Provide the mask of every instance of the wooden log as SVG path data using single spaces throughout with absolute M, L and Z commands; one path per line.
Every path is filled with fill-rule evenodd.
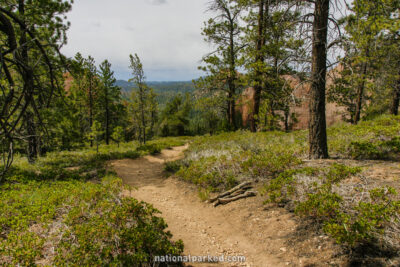
M 236 196 L 235 197 L 227 198 L 220 198 L 214 203 L 214 207 L 215 207 L 221 204 L 222 205 L 227 204 L 234 201 L 244 198 L 256 196 L 257 194 L 257 192 L 253 191 L 248 191 L 244 193 Z
M 247 186 L 251 185 L 251 182 L 247 181 L 249 182 L 244 182 L 225 192 L 220 194 L 219 195 L 215 197 L 210 199 L 209 202 L 211 202 L 211 203 L 217 200 L 218 199 L 229 195 L 236 191 L 237 191 Z

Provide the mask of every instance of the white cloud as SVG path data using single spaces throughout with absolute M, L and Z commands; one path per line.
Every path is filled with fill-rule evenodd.
M 202 40 L 201 29 L 203 22 L 210 16 L 205 11 L 209 0 L 116 0 L 112 1 L 106 0 L 81 0 L 74 3 L 72 12 L 67 16 L 72 25 L 68 33 L 68 45 L 62 49 L 67 56 L 71 56 L 80 51 L 84 56 L 92 55 L 98 64 L 105 59 L 109 59 L 112 64 L 118 78 L 129 79 L 129 54 L 137 53 L 143 62 L 148 80 L 189 80 L 197 77 L 201 74 L 197 69 L 201 57 L 209 51 L 208 45 Z

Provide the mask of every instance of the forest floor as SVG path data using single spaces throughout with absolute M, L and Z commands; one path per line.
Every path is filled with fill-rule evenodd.
M 134 188 L 130 191 L 125 191 L 126 195 L 151 204 L 161 212 L 161 216 L 165 219 L 172 234 L 174 240 L 182 239 L 185 246 L 184 254 L 195 256 L 246 256 L 246 261 L 242 263 L 192 263 L 186 266 L 255 266 L 259 267 L 268 266 L 342 266 L 347 260 L 342 250 L 327 236 L 311 224 L 305 221 L 286 209 L 263 203 L 265 199 L 261 196 L 241 200 L 214 208 L 211 204 L 201 201 L 195 186 L 172 176 L 168 177 L 164 170 L 164 163 L 183 158 L 183 152 L 188 146 L 182 146 L 163 150 L 159 155 L 142 157 L 137 159 L 112 160 L 111 165 L 124 182 Z

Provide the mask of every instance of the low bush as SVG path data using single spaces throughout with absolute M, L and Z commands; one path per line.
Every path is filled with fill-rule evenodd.
M 136 143 L 126 143 L 119 146 L 100 146 L 98 154 L 94 149 L 75 151 L 53 152 L 39 159 L 32 165 L 27 163 L 26 159 L 18 158 L 0 188 L 0 265 L 10 265 L 31 266 L 35 265 L 86 266 L 153 266 L 154 255 L 179 255 L 183 250 L 182 241 L 171 242 L 171 233 L 166 231 L 167 225 L 152 206 L 134 199 L 122 196 L 123 185 L 121 180 L 106 170 L 106 162 L 113 159 L 134 158 L 154 152 L 154 147 L 161 149 L 178 144 L 185 144 L 189 138 L 168 138 L 151 141 L 148 146 L 138 150 Z
M 302 153 L 303 147 L 297 144 L 297 139 L 303 139 L 304 136 L 293 138 L 283 133 L 278 132 L 264 133 L 251 133 L 243 131 L 232 133 L 224 133 L 216 136 L 206 137 L 199 137 L 194 140 L 186 153 L 185 159 L 180 162 L 180 168 L 176 175 L 187 181 L 192 182 L 202 188 L 213 192 L 230 189 L 242 181 L 247 180 L 265 179 L 277 176 L 281 172 L 302 163 L 299 157 Z
M 0 227 L 2 231 L 0 238 L 0 263 L 7 265 L 34 265 L 39 262 L 50 260 L 47 264 L 66 265 L 137 265 L 141 263 L 145 266 L 152 266 L 153 256 L 170 254 L 179 255 L 183 247 L 181 242 L 174 243 L 170 241 L 171 234 L 165 231 L 166 225 L 162 218 L 155 216 L 158 212 L 151 206 L 131 198 L 123 198 L 121 193 L 122 189 L 122 181 L 114 176 L 108 176 L 103 178 L 101 183 L 93 183 L 80 181 L 32 182 L 24 184 L 8 184 L 3 186 L 0 191 Z
M 339 183 L 348 178 L 359 173 L 362 169 L 355 167 L 350 167 L 340 164 L 334 164 L 327 169 L 305 168 L 286 171 L 280 174 L 277 178 L 272 180 L 265 186 L 264 191 L 268 198 L 267 202 L 280 204 L 289 202 L 290 201 L 294 202 L 296 214 L 310 218 L 321 224 L 325 232 L 331 236 L 339 243 L 343 243 L 352 247 L 360 243 L 368 242 L 380 235 L 384 234 L 385 226 L 400 216 L 400 201 L 393 200 L 393 196 L 396 195 L 395 189 L 388 187 L 377 188 L 366 191 L 357 187 L 356 191 L 364 191 L 365 198 L 355 202 L 344 199 L 337 188 Z
M 352 158 L 357 159 L 391 159 L 398 160 L 400 157 L 399 153 L 400 151 L 400 137 L 394 137 L 389 140 L 385 141 L 377 141 L 373 142 L 369 141 L 355 141 L 350 143 L 349 150 L 349 154 Z

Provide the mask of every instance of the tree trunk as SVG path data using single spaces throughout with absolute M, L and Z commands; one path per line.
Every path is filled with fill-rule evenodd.
M 154 135 L 154 126 L 156 122 L 155 123 L 156 117 L 156 115 L 154 110 L 152 110 L 151 113 L 151 120 L 150 129 L 151 137 L 155 136 Z
M 289 132 L 289 123 L 290 109 L 288 106 L 286 109 L 285 107 L 284 114 L 284 122 L 285 132 Z
M 234 34 L 233 21 L 231 21 L 230 43 L 230 57 L 229 76 L 228 83 L 229 91 L 228 95 L 229 99 L 228 98 L 229 104 L 229 122 L 232 129 L 235 130 L 237 129 L 236 125 L 235 110 L 235 102 L 236 88 L 235 84 L 236 76 L 236 61 L 234 47 Z
M 89 124 L 90 130 L 91 130 L 93 123 L 93 87 L 92 89 L 93 84 L 93 80 L 92 73 L 91 73 L 89 75 Z M 93 147 L 93 140 L 90 140 L 90 147 Z M 91 69 L 90 71 L 91 72 Z
M 391 114 L 394 115 L 398 115 L 398 111 L 400 100 L 400 71 L 399 73 L 399 77 L 397 83 L 398 84 L 394 87 L 393 96 L 393 100 L 391 110 Z
M 105 103 L 106 113 L 105 130 L 105 140 L 107 145 L 109 145 L 110 134 L 109 123 L 110 119 L 108 97 L 108 89 L 106 89 L 105 94 Z
M 356 124 L 360 121 L 361 115 L 363 98 L 364 94 L 366 79 L 367 71 L 368 65 L 367 67 L 367 62 L 363 62 L 361 71 L 362 73 L 362 79 L 360 84 L 359 85 L 357 92 L 356 108 L 354 116 L 353 123 Z M 368 49 L 366 52 L 366 56 L 368 57 Z
M 253 111 L 250 120 L 250 130 L 256 133 L 259 120 L 258 115 L 259 117 L 259 112 L 261 99 L 262 87 L 262 72 L 260 68 L 264 61 L 264 57 L 262 51 L 262 49 L 265 44 L 265 39 L 264 35 L 265 31 L 265 23 L 264 18 L 265 0 L 260 0 L 259 3 L 258 26 L 257 44 L 256 49 L 256 58 L 255 60 L 257 64 L 256 68 L 254 90 L 255 90 Z
M 235 97 L 234 99 L 235 92 L 235 88 L 232 80 L 232 85 L 229 86 L 230 88 L 228 95 L 228 113 L 229 123 L 233 130 L 236 130 L 236 125 L 235 106 Z
M 312 61 L 312 81 L 310 95 L 310 110 L 309 133 L 309 155 L 310 159 L 328 158 L 325 106 L 326 99 L 326 75 L 327 69 L 326 65 L 327 55 L 327 41 L 329 12 L 329 4 L 330 0 L 315 0 L 315 4 L 313 28 Z
M 146 128 L 145 115 L 144 104 L 145 106 L 144 99 L 144 89 L 142 88 L 140 88 L 140 100 L 141 112 L 142 134 L 142 141 L 144 145 L 146 142 Z

